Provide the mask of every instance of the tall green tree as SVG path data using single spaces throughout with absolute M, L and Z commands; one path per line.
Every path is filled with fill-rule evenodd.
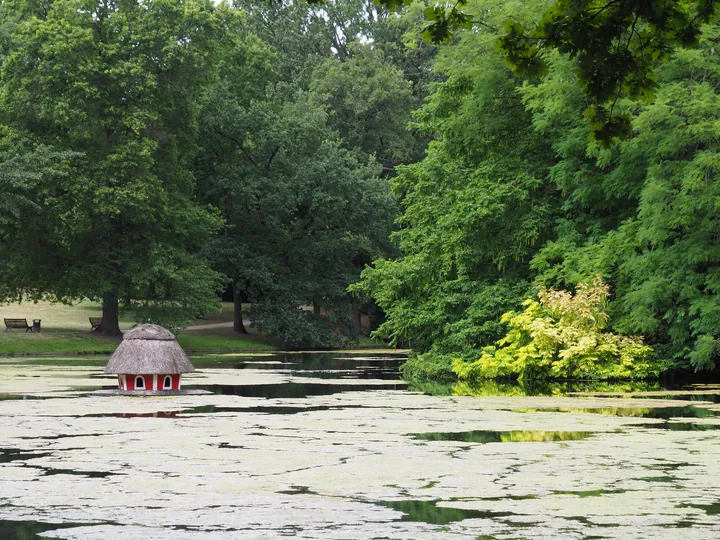
M 336 345 L 354 332 L 350 318 L 350 301 L 345 288 L 358 276 L 363 263 L 368 262 L 383 250 L 394 213 L 394 205 L 386 182 L 378 177 L 380 167 L 369 156 L 343 149 L 328 126 L 326 110 L 310 101 L 307 95 L 284 85 L 270 86 L 264 99 L 247 100 L 222 79 L 207 95 L 203 118 L 205 150 L 199 164 L 203 193 L 220 208 L 227 223 L 213 248 L 213 258 L 217 268 L 228 276 L 235 292 L 236 314 L 240 317 L 242 300 L 246 299 L 256 304 L 251 316 L 252 323 L 265 332 L 281 339 L 290 347 L 310 346 L 325 347 Z M 300 308 L 308 304 L 314 307 L 309 313 Z M 241 322 L 236 319 L 236 331 L 242 331 Z
M 61 301 L 87 298 L 103 300 L 103 332 L 118 334 L 118 301 L 140 301 L 142 317 L 176 324 L 210 310 L 218 283 L 218 276 L 197 253 L 222 223 L 219 214 L 196 201 L 191 163 L 194 154 L 199 94 L 213 72 L 213 56 L 218 42 L 223 39 L 227 9 L 203 0 L 55 0 L 45 3 L 15 0 L 2 5 L 3 59 L 0 74 L 0 119 L 31 154 L 44 148 L 75 153 L 64 175 L 44 175 L 35 181 L 30 198 L 32 204 L 13 217 L 24 226 L 2 237 L 2 279 L 12 292 L 22 291 L 34 299 L 46 295 Z
M 403 257 L 379 260 L 363 272 L 363 282 L 356 288 L 373 296 L 388 316 L 378 332 L 394 342 L 410 345 L 419 353 L 430 351 L 433 356 L 461 355 L 497 340 L 503 332 L 500 315 L 518 304 L 530 286 L 532 275 L 527 264 L 551 232 L 557 205 L 554 188 L 544 182 L 553 157 L 549 142 L 532 131 L 530 114 L 526 111 L 518 91 L 519 84 L 494 48 L 495 34 L 461 34 L 456 44 L 441 51 L 435 66 L 448 79 L 437 86 L 418 117 L 418 128 L 435 135 L 427 156 L 422 162 L 402 168 L 392 184 L 401 201 L 403 212 L 396 235 Z M 511 12 L 529 17 L 534 13 L 518 3 L 486 2 L 481 7 L 501 19 Z M 478 57 L 482 60 L 469 63 L 468 57 Z
M 714 46 L 720 32 L 718 25 L 705 25 L 698 48 L 677 51 L 658 72 L 658 89 L 654 102 L 646 105 L 627 103 L 619 104 L 633 116 L 633 136 L 612 151 L 597 152 L 595 172 L 590 178 L 577 174 L 578 182 L 566 187 L 568 199 L 578 199 L 593 191 L 606 201 L 605 205 L 596 204 L 593 230 L 583 227 L 577 218 L 566 221 L 559 227 L 557 239 L 542 249 L 533 263 L 544 282 L 559 284 L 600 271 L 614 286 L 615 297 L 610 306 L 615 328 L 624 332 L 643 334 L 665 354 L 674 358 L 679 366 L 689 365 L 697 369 L 713 368 L 718 355 L 717 328 L 720 303 L 715 275 L 719 264 L 715 228 L 716 216 L 718 147 L 717 138 L 719 62 Z M 540 106 L 551 102 L 543 97 L 547 87 L 553 86 L 552 94 L 559 95 L 558 77 L 552 76 L 533 93 L 538 117 L 548 120 L 554 109 Z M 564 163 L 564 169 L 580 173 L 572 163 Z M 621 206 L 611 203 L 623 199 Z
M 375 156 L 382 165 L 386 173 L 392 173 L 397 164 L 410 162 L 420 154 L 414 138 L 407 127 L 413 105 L 411 83 L 405 79 L 402 71 L 388 62 L 382 51 L 369 45 L 355 43 L 352 55 L 342 62 L 330 57 L 319 65 L 311 83 L 311 90 L 314 101 L 330 110 L 330 125 L 336 129 L 347 148 L 354 148 Z

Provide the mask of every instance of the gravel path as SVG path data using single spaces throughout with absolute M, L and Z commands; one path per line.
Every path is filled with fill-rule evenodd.
M 217 323 L 198 325 L 190 326 L 184 329 L 186 330 L 203 330 L 219 328 L 233 328 L 233 321 L 229 322 Z M 250 324 L 250 320 L 244 318 L 243 323 L 247 328 Z

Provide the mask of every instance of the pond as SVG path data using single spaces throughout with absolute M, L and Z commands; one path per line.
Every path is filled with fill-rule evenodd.
M 183 378 L 183 387 L 208 390 L 211 394 L 150 397 L 93 394 L 115 386 L 115 378 L 101 373 L 107 358 L 0 358 L 0 538 L 134 539 L 267 538 L 488 538 L 585 538 L 720 538 L 720 443 L 720 388 L 697 386 L 670 391 L 644 387 L 633 393 L 592 392 L 551 388 L 552 395 L 524 395 L 516 389 L 473 389 L 460 385 L 436 396 L 410 388 L 398 377 L 398 367 L 404 356 L 381 351 L 356 353 L 221 355 L 192 358 L 198 372 Z

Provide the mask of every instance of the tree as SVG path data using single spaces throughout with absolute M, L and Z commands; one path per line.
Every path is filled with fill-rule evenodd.
M 658 86 L 654 71 L 656 65 L 669 59 L 671 53 L 678 47 L 698 46 L 701 26 L 712 19 L 720 2 L 712 0 L 675 1 L 657 2 L 642 0 L 555 0 L 531 30 L 510 19 L 505 25 L 505 34 L 499 41 L 511 66 L 519 73 L 535 75 L 546 71 L 547 67 L 540 54 L 540 50 L 555 49 L 575 60 L 574 68 L 579 86 L 589 98 L 591 103 L 584 113 L 590 120 L 594 137 L 606 144 L 618 136 L 627 137 L 630 131 L 630 115 L 614 114 L 614 104 L 621 97 L 650 99 Z
M 480 13 L 469 8 L 468 0 L 459 0 L 455 3 L 430 5 L 423 13 L 427 21 L 422 36 L 435 43 L 449 43 L 460 32 L 474 28 L 494 33 L 501 27 L 498 44 L 514 72 L 519 75 L 533 77 L 545 74 L 548 68 L 542 52 L 554 49 L 575 59 L 577 82 L 591 102 L 585 112 L 590 121 L 593 138 L 607 145 L 615 139 L 628 137 L 630 128 L 630 117 L 615 112 L 614 105 L 619 97 L 651 99 L 656 87 L 655 66 L 668 60 L 671 52 L 679 47 L 697 47 L 701 26 L 712 20 L 720 4 L 719 0 L 669 0 L 661 2 L 649 0 L 557 0 L 545 2 L 545 10 L 533 21 L 520 21 L 510 10 L 507 19 L 499 24 L 491 11 Z M 377 4 L 391 11 L 398 11 L 412 4 L 414 0 L 377 0 Z M 306 0 L 311 4 L 323 4 L 322 0 Z
M 103 0 L 57 0 L 42 4 L 21 0 L 4 3 L 1 14 L 4 32 L 2 70 L 0 74 L 0 119 L 31 154 L 47 150 L 65 153 L 67 165 L 63 175 L 43 175 L 33 184 L 28 205 L 13 217 L 23 222 L 23 229 L 4 234 L 2 246 L 2 278 L 12 292 L 23 292 L 34 298 L 48 295 L 63 302 L 84 297 L 103 300 L 103 332 L 118 334 L 118 303 L 138 301 L 142 317 L 178 325 L 211 309 L 219 279 L 197 253 L 222 223 L 216 212 L 197 203 L 190 164 L 195 150 L 197 108 L 194 102 L 211 73 L 214 45 L 223 38 L 222 20 L 229 13 L 203 0 L 153 0 L 148 2 Z M 25 188 L 12 186 L 16 196 Z
M 330 125 L 336 129 L 347 148 L 354 148 L 375 156 L 382 165 L 387 174 L 392 172 L 397 164 L 409 162 L 420 153 L 414 146 L 416 141 L 407 128 L 413 104 L 410 82 L 405 79 L 401 71 L 387 62 L 381 50 L 356 43 L 352 53 L 343 63 L 329 57 L 318 67 L 310 86 L 313 100 L 330 111 Z
M 251 315 L 252 323 L 265 332 L 278 337 L 291 347 L 309 346 L 326 347 L 336 345 L 354 332 L 350 319 L 350 302 L 345 288 L 360 274 L 358 259 L 369 261 L 383 247 L 394 212 L 394 206 L 386 182 L 378 177 L 379 167 L 373 160 L 342 148 L 327 125 L 327 115 L 324 109 L 310 102 L 306 94 L 283 85 L 268 88 L 265 99 L 247 101 L 222 79 L 207 95 L 203 118 L 205 151 L 199 164 L 203 193 L 221 209 L 228 224 L 213 249 L 214 264 L 232 280 L 238 305 L 243 297 L 257 304 Z M 313 305 L 312 313 L 300 309 L 303 305 Z
M 434 135 L 427 157 L 417 164 L 401 167 L 392 185 L 404 208 L 395 237 L 403 254 L 398 259 L 380 259 L 364 271 L 362 283 L 355 288 L 373 296 L 388 317 L 377 332 L 394 343 L 409 345 L 434 361 L 454 355 L 463 355 L 498 340 L 504 329 L 498 318 L 518 304 L 531 286 L 531 275 L 527 263 L 551 232 L 557 205 L 554 188 L 544 182 L 553 154 L 547 140 L 532 131 L 530 117 L 517 91 L 519 84 L 494 48 L 495 36 L 466 33 L 453 46 L 439 52 L 436 66 L 448 80 L 435 86 L 435 92 L 417 116 L 419 128 Z M 483 6 L 500 18 L 507 15 L 501 3 L 489 2 Z M 479 54 L 482 61 L 468 63 L 466 58 Z
M 715 276 L 719 262 L 714 224 L 718 217 L 712 201 L 718 196 L 717 171 L 718 153 L 716 121 L 719 116 L 717 87 L 720 76 L 720 66 L 714 46 L 720 32 L 717 25 L 703 26 L 699 48 L 678 50 L 658 71 L 658 88 L 654 103 L 640 105 L 625 101 L 617 105 L 633 114 L 633 136 L 609 151 L 581 143 L 583 136 L 573 136 L 574 143 L 557 136 L 560 132 L 569 133 L 568 122 L 578 123 L 572 109 L 559 114 L 557 103 L 569 103 L 580 94 L 565 77 L 568 67 L 554 72 L 531 93 L 530 102 L 546 135 L 559 141 L 557 147 L 572 148 L 590 160 L 579 169 L 579 160 L 560 154 L 559 166 L 565 179 L 576 179 L 563 185 L 570 211 L 567 219 L 557 225 L 557 238 L 542 248 L 532 263 L 544 283 L 561 287 L 599 272 L 613 284 L 613 299 L 609 306 L 612 328 L 624 333 L 642 333 L 654 348 L 675 361 L 675 366 L 709 370 L 716 364 L 720 304 Z M 583 104 L 577 104 L 574 111 L 581 110 Z M 560 58 L 554 64 L 561 68 Z

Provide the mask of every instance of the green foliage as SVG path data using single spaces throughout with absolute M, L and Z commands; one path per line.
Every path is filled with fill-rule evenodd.
M 212 74 L 213 57 L 230 13 L 203 0 L 156 0 L 149 2 L 88 2 L 84 0 L 57 0 L 46 5 L 22 1 L 5 3 L 0 11 L 4 32 L 2 69 L 0 73 L 0 119 L 24 143 L 25 161 L 36 160 L 42 152 L 57 152 L 56 173 L 41 165 L 34 190 L 28 199 L 27 186 L 14 182 L 11 197 L 30 200 L 13 219 L 24 226 L 6 237 L 0 248 L 3 261 L 2 279 L 12 293 L 24 292 L 34 298 L 49 295 L 64 302 L 80 298 L 104 299 L 109 310 L 119 299 L 144 299 L 186 305 L 195 315 L 208 310 L 212 303 L 198 297 L 216 292 L 218 276 L 196 253 L 222 224 L 216 212 L 196 203 L 190 166 L 195 147 L 197 108 L 193 102 Z M 178 313 L 178 324 L 187 319 L 188 313 Z M 103 321 L 113 326 L 109 311 Z M 119 332 L 116 324 L 107 331 Z
M 709 0 L 650 2 L 646 0 L 556 0 L 543 13 L 538 22 L 529 30 L 514 21 L 507 21 L 505 34 L 499 39 L 499 45 L 515 72 L 533 77 L 546 73 L 547 65 L 539 53 L 540 49 L 555 49 L 575 60 L 574 69 L 577 83 L 591 102 L 584 112 L 590 121 L 593 138 L 605 144 L 631 134 L 630 115 L 613 113 L 613 105 L 619 96 L 649 101 L 654 95 L 658 85 L 654 70 L 658 63 L 667 61 L 674 48 L 698 45 L 702 25 L 711 20 L 720 2 Z
M 567 60 L 558 57 L 552 60 L 553 72 L 539 85 L 524 90 L 527 105 L 533 109 L 536 127 L 552 139 L 560 162 L 551 171 L 564 192 L 566 217 L 557 224 L 555 240 L 547 243 L 530 263 L 544 283 L 565 287 L 599 272 L 613 283 L 614 298 L 609 307 L 612 327 L 624 334 L 643 333 L 651 344 L 657 345 L 679 366 L 707 369 L 713 367 L 718 350 L 710 343 L 718 338 L 718 305 L 716 270 L 719 262 L 715 237 L 716 210 L 713 201 L 717 198 L 718 183 L 714 179 L 718 163 L 717 122 L 719 116 L 717 87 L 720 76 L 720 62 L 713 46 L 720 31 L 716 25 L 703 26 L 699 48 L 678 51 L 658 72 L 659 82 L 655 102 L 648 104 L 621 102 L 618 106 L 633 114 L 633 137 L 609 151 L 584 142 L 584 129 L 574 113 L 583 107 L 582 97 L 567 78 L 570 67 Z
M 493 9 L 477 13 L 468 6 L 467 0 L 460 0 L 453 4 L 428 6 L 423 13 L 427 22 L 423 32 L 424 38 L 435 43 L 449 43 L 464 30 L 502 29 L 497 40 L 498 47 L 516 75 L 534 78 L 546 75 L 548 66 L 543 57 L 543 51 L 555 50 L 574 59 L 574 84 L 581 88 L 591 102 L 585 110 L 591 129 L 591 139 L 606 145 L 629 136 L 631 131 L 630 115 L 615 112 L 614 106 L 619 96 L 650 101 L 657 87 L 656 66 L 668 60 L 672 52 L 680 47 L 694 47 L 698 45 L 702 26 L 712 21 L 720 3 L 716 0 L 673 0 L 662 2 L 646 0 L 547 0 L 530 25 L 510 12 L 499 25 L 492 23 Z M 411 4 L 411 0 L 376 0 L 377 4 L 395 12 Z
M 400 163 L 409 161 L 413 144 L 413 138 L 406 128 L 413 105 L 410 82 L 405 79 L 402 71 L 387 62 L 382 51 L 356 43 L 352 50 L 354 54 L 344 62 L 338 62 L 333 58 L 327 59 L 319 66 L 311 84 L 311 90 L 314 101 L 328 108 L 330 112 L 329 125 L 337 130 L 346 147 L 358 149 L 375 156 L 385 168 L 391 168 Z
M 453 368 L 461 379 L 509 377 L 522 379 L 611 379 L 644 378 L 658 375 L 665 365 L 650 359 L 651 349 L 643 344 L 641 338 L 621 336 L 605 330 L 609 318 L 605 311 L 609 288 L 597 278 L 591 285 L 579 284 L 574 295 L 566 291 L 539 289 L 538 301 L 528 300 L 524 302 L 525 309 L 522 313 L 508 312 L 500 320 L 508 326 L 508 333 L 494 346 L 484 348 L 479 359 L 470 363 L 459 361 L 453 362 Z
M 362 273 L 362 282 L 352 289 L 372 296 L 388 316 L 376 333 L 397 345 L 409 345 L 421 354 L 427 352 L 432 357 L 462 353 L 491 343 L 502 335 L 501 314 L 517 306 L 530 286 L 527 264 L 550 230 L 555 209 L 554 190 L 541 182 L 551 164 L 551 150 L 545 140 L 534 133 L 517 90 L 518 84 L 494 48 L 494 36 L 463 34 L 456 45 L 441 52 L 435 65 L 448 80 L 435 86 L 435 92 L 417 116 L 417 128 L 436 136 L 421 163 L 399 168 L 391 184 L 404 209 L 395 237 L 403 254 L 399 259 L 378 259 Z M 483 63 L 468 63 L 467 58 L 482 50 Z M 501 10 L 494 15 L 501 19 L 507 11 Z
M 441 383 L 457 380 L 457 376 L 452 370 L 452 359 L 446 356 L 442 357 L 428 357 L 428 355 L 411 355 L 408 359 L 400 368 L 403 379 L 404 379 L 421 388 L 430 381 Z M 439 394 L 435 391 L 431 391 L 434 396 Z
M 246 300 L 257 304 L 250 314 L 252 324 L 292 348 L 310 347 L 325 348 L 340 346 L 355 338 L 356 330 L 350 319 L 351 301 L 345 289 L 360 274 L 359 266 L 387 249 L 387 235 L 396 209 L 386 181 L 378 177 L 380 168 L 375 160 L 358 149 L 345 149 L 329 125 L 327 110 L 295 86 L 283 83 L 266 85 L 254 100 L 237 93 L 227 76 L 234 70 L 256 70 L 254 66 L 238 67 L 238 62 L 228 62 L 221 71 L 219 81 L 204 95 L 202 128 L 205 150 L 196 163 L 203 197 L 220 208 L 227 225 L 208 253 L 216 268 L 227 276 Z M 266 82 L 274 82 L 274 70 L 267 69 Z M 314 313 L 308 313 L 298 308 L 313 305 Z M 272 59 L 269 51 L 260 49 L 258 53 Z

